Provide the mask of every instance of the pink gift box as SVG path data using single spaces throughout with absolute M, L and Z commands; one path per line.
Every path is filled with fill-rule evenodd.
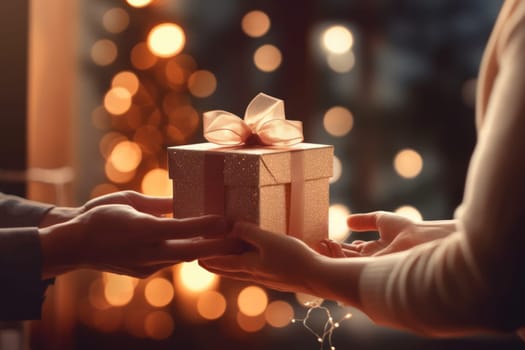
M 333 146 L 304 143 L 283 147 L 242 146 L 232 147 L 221 146 L 211 143 L 202 143 L 168 148 L 169 166 L 170 177 L 173 181 L 173 209 L 174 217 L 181 218 L 211 214 L 219 214 L 232 221 L 248 221 L 257 224 L 265 230 L 292 235 L 312 245 L 328 237 L 329 181 L 333 171 Z

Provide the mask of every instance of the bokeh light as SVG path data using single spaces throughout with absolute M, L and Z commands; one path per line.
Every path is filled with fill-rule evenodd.
M 282 55 L 280 50 L 274 45 L 267 44 L 263 45 L 256 50 L 254 56 L 254 63 L 256 67 L 260 70 L 264 72 L 272 72 L 276 70 L 281 64 L 282 60 Z
M 266 321 L 273 327 L 277 328 L 281 328 L 287 326 L 291 321 L 293 317 L 294 313 L 292 306 L 288 303 L 284 301 L 277 300 L 270 303 L 267 308 L 265 314 Z
M 136 44 L 131 51 L 130 58 L 132 65 L 136 68 L 140 70 L 145 70 L 150 68 L 154 66 L 157 61 L 157 57 L 150 52 L 146 43 L 141 41 L 140 43 Z
M 172 334 L 174 330 L 174 321 L 171 315 L 164 311 L 159 310 L 151 312 L 147 315 L 144 321 L 144 326 L 146 335 L 152 339 L 161 340 L 169 338 Z
M 407 178 L 413 178 L 419 175 L 423 168 L 423 159 L 420 154 L 416 151 L 412 149 L 404 149 L 397 153 L 394 159 L 394 168 L 397 173 L 402 177 Z
M 153 28 L 148 35 L 147 41 L 149 49 L 154 55 L 165 58 L 173 56 L 179 53 L 183 50 L 186 40 L 184 31 L 179 25 L 172 23 L 162 23 Z
M 222 294 L 216 291 L 205 291 L 199 295 L 197 302 L 197 309 L 200 316 L 207 320 L 214 320 L 220 318 L 224 314 L 227 305 L 226 300 Z
M 152 0 L 126 0 L 126 1 L 129 5 L 133 7 L 140 8 L 145 7 L 149 5 L 154 1 Z
M 246 332 L 253 333 L 258 331 L 262 329 L 265 325 L 265 319 L 263 314 L 256 316 L 255 317 L 246 315 L 241 312 L 237 312 L 237 322 L 239 326 L 242 330 Z
M 212 72 L 205 70 L 198 70 L 191 74 L 188 80 L 188 88 L 190 92 L 193 96 L 203 98 L 207 97 L 211 95 L 215 92 L 217 85 L 217 80 L 215 76 Z
M 341 106 L 336 106 L 329 109 L 325 114 L 323 120 L 323 125 L 326 131 L 331 135 L 337 137 L 341 137 L 347 135 L 351 130 L 353 126 L 353 116 L 351 112 L 346 108 Z
M 128 172 L 132 171 L 136 169 L 140 163 L 142 159 L 142 152 L 140 146 L 133 142 L 125 140 L 118 143 L 114 148 L 110 155 L 109 160 L 113 165 L 115 169 L 121 172 Z
M 134 293 L 134 283 L 132 278 L 128 276 L 123 275 L 111 274 L 104 274 L 105 279 L 104 295 L 108 303 L 113 306 L 122 306 L 126 305 L 130 302 L 133 297 Z
M 197 261 L 193 261 L 195 262 L 182 263 L 180 269 L 178 276 L 180 280 L 181 285 L 187 290 L 193 292 L 202 292 L 206 290 L 210 289 L 216 285 L 218 281 L 219 277 L 216 275 L 206 270 L 200 266 Z
M 173 189 L 171 181 L 168 176 L 168 171 L 164 169 L 160 168 L 155 168 L 146 173 L 142 181 L 141 188 L 142 193 L 153 196 L 167 196 L 171 197 Z
M 135 95 L 138 90 L 139 86 L 139 80 L 136 74 L 130 71 L 122 71 L 116 74 L 112 80 L 112 87 L 114 88 L 118 87 L 125 88 L 131 95 Z
M 328 53 L 326 57 L 327 63 L 328 65 L 334 72 L 344 74 L 342 73 L 347 73 L 351 71 L 355 64 L 355 54 L 351 51 L 347 51 L 347 52 L 340 54 Z
M 270 19 L 266 13 L 262 11 L 258 10 L 254 10 L 247 13 L 243 18 L 241 22 L 241 26 L 245 34 L 251 37 L 260 37 L 264 35 L 269 31 L 271 24 Z
M 400 207 L 395 210 L 395 213 L 406 217 L 414 221 L 422 221 L 423 217 L 419 210 L 412 206 L 406 205 Z
M 101 278 L 96 278 L 90 285 L 88 293 L 88 299 L 92 307 L 98 310 L 104 310 L 112 306 L 106 301 L 104 293 L 105 286 Z
M 106 39 L 102 39 L 95 42 L 91 48 L 91 57 L 94 63 L 101 66 L 106 66 L 112 63 L 116 60 L 118 54 L 118 50 L 116 45 L 113 41 Z
M 147 302 L 151 305 L 155 307 L 162 307 L 167 305 L 173 300 L 174 294 L 174 290 L 173 286 L 169 281 L 164 278 L 156 277 L 158 278 L 153 278 L 147 282 L 144 291 L 145 298 Z
M 112 162 L 108 159 L 105 164 L 105 166 L 104 170 L 107 178 L 111 181 L 118 184 L 123 184 L 128 182 L 132 180 L 136 174 L 136 170 L 134 170 L 127 172 L 122 172 L 115 168 Z
M 183 135 L 185 140 L 194 134 L 198 127 L 200 122 L 199 116 L 197 112 L 191 105 L 186 105 L 181 107 L 176 108 L 169 112 L 168 118 L 170 124 L 178 129 Z
M 348 207 L 342 204 L 334 204 L 329 207 L 329 238 L 335 241 L 339 242 L 343 242 L 348 236 L 350 232 L 347 223 L 347 218 L 350 214 Z
M 102 20 L 103 26 L 108 32 L 116 34 L 116 33 L 120 33 L 128 27 L 130 20 L 128 13 L 124 9 L 116 7 L 117 8 L 112 8 L 107 11 L 103 16 Z
M 107 133 L 101 138 L 101 139 L 99 143 L 99 150 L 102 156 L 106 159 L 108 159 L 115 146 L 116 145 L 120 142 L 126 140 L 127 140 L 126 136 L 118 132 L 112 131 Z
M 249 286 L 242 289 L 238 296 L 237 302 L 240 312 L 247 316 L 251 316 L 252 317 L 260 315 L 265 311 L 268 304 L 268 298 L 266 292 L 261 288 L 257 286 Z
M 342 163 L 338 157 L 334 155 L 333 160 L 333 174 L 329 181 L 330 184 L 337 182 L 340 179 L 342 175 L 343 170 Z
M 336 25 L 328 28 L 323 32 L 322 37 L 322 43 L 325 49 L 331 53 L 340 54 L 347 52 L 351 49 L 354 41 L 352 33 L 345 27 L 340 25 Z
M 109 90 L 106 94 L 104 98 L 104 106 L 106 110 L 110 113 L 114 115 L 121 115 L 125 113 L 130 109 L 132 102 L 132 96 L 129 91 L 125 88 L 121 87 L 114 87 Z

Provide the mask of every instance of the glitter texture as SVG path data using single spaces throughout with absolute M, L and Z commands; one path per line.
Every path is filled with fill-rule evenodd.
M 174 217 L 181 218 L 209 214 L 225 215 L 230 221 L 243 220 L 255 223 L 265 230 L 294 235 L 309 244 L 314 244 L 328 236 L 329 179 L 332 175 L 333 146 L 303 143 L 288 147 L 226 147 L 208 143 L 168 147 L 170 179 L 173 179 L 174 206 Z

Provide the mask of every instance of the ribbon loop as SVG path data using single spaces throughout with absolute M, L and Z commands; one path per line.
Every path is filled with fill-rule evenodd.
M 262 145 L 275 146 L 288 146 L 302 142 L 303 138 L 302 123 L 298 121 L 285 120 L 284 105 L 283 101 L 260 92 L 249 104 L 245 113 L 244 120 L 232 113 L 220 110 L 205 112 L 203 116 L 203 121 L 204 137 L 210 142 L 222 145 L 239 145 L 253 142 L 253 140 L 258 140 Z
M 243 143 L 252 133 L 250 128 L 237 116 L 229 112 L 220 110 L 205 112 L 203 115 L 203 119 L 204 137 L 210 142 L 223 145 L 238 145 Z

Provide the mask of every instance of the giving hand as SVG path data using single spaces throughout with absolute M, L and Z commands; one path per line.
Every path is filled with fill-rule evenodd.
M 86 203 L 72 219 L 52 225 L 39 228 L 43 259 L 43 278 L 51 277 L 78 268 L 89 268 L 141 277 L 145 277 L 161 268 L 182 261 L 187 261 L 210 256 L 229 254 L 239 250 L 239 243 L 232 239 L 224 239 L 227 230 L 225 222 L 221 217 L 207 216 L 180 220 L 155 216 L 169 211 L 171 200 L 145 196 L 132 192 L 124 192 L 101 197 Z

